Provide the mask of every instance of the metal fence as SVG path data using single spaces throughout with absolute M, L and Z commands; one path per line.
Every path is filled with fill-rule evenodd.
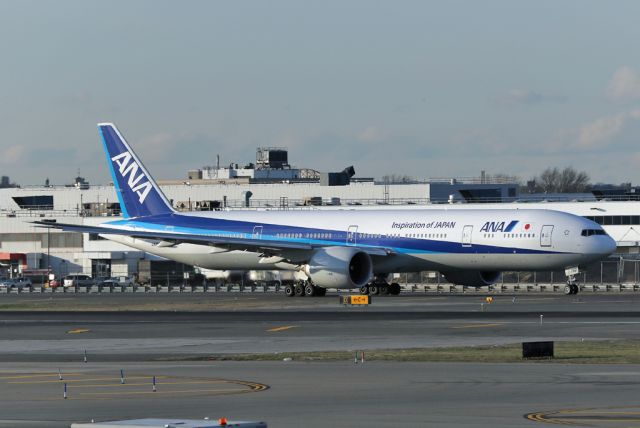
M 454 293 L 479 291 L 484 292 L 561 292 L 567 281 L 564 271 L 559 271 L 519 272 L 504 272 L 496 283 L 489 287 L 479 288 L 455 285 L 449 283 L 443 275 L 437 272 L 426 272 L 395 274 L 390 281 L 399 283 L 405 292 L 449 292 Z M 19 290 L 0 288 L 0 294 L 13 293 L 140 293 L 148 292 L 155 293 L 169 292 L 173 293 L 190 292 L 280 292 L 284 286 L 282 282 L 274 281 L 256 281 L 224 282 L 219 280 L 213 281 L 187 281 L 180 275 L 172 275 L 147 285 L 122 286 L 114 285 L 95 285 L 87 287 L 50 288 L 34 283 L 33 287 Z M 608 260 L 595 263 L 575 277 L 583 291 L 640 291 L 640 259 L 622 259 L 616 260 Z

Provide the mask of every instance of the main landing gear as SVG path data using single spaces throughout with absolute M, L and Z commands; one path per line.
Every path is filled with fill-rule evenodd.
M 391 283 L 374 281 L 360 288 L 360 293 L 364 295 L 399 295 L 401 290 L 399 283 Z
M 285 294 L 289 297 L 301 297 L 326 296 L 326 289 L 322 287 L 314 286 L 310 281 L 306 281 L 293 284 L 287 284 L 285 287 Z
M 578 294 L 579 290 L 580 290 L 573 275 L 572 275 L 568 277 L 567 282 L 563 290 L 565 295 L 573 295 Z

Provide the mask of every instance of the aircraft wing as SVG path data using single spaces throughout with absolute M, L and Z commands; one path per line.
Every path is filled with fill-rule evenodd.
M 120 235 L 143 239 L 152 239 L 160 241 L 159 246 L 172 246 L 181 243 L 188 243 L 204 245 L 213 245 L 231 250 L 241 250 L 266 253 L 276 255 L 291 254 L 293 250 L 304 252 L 313 250 L 328 245 L 314 245 L 307 243 L 276 240 L 260 238 L 241 238 L 229 236 L 178 233 L 166 231 L 154 231 L 123 229 L 104 226 L 90 226 L 56 222 L 36 221 L 32 223 L 39 227 L 52 228 L 81 233 L 91 233 L 107 235 Z M 392 253 L 390 249 L 375 247 L 367 247 L 355 246 L 360 250 L 374 256 L 386 256 Z

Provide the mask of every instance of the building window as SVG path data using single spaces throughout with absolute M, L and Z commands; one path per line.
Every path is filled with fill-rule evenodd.
M 22 209 L 33 210 L 53 210 L 54 206 L 53 197 L 52 195 L 41 195 L 37 196 L 24 196 L 20 197 L 16 196 L 12 198 L 17 205 Z

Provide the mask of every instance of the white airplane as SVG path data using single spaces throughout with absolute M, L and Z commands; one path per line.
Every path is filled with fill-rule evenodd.
M 108 239 L 163 257 L 209 269 L 274 270 L 291 270 L 303 272 L 308 280 L 286 287 L 286 295 L 323 295 L 327 288 L 360 288 L 362 292 L 399 294 L 399 285 L 386 283 L 387 274 L 396 272 L 439 271 L 451 282 L 471 286 L 488 286 L 498 279 L 501 271 L 526 270 L 574 269 L 609 255 L 616 249 L 615 243 L 598 224 L 584 218 L 551 210 L 468 209 L 332 211 L 292 211 L 176 212 L 134 152 L 113 124 L 103 123 L 98 125 L 124 218 L 94 226 L 39 222 L 43 226 L 88 233 L 97 233 Z M 565 292 L 577 293 L 578 287 L 569 280 Z

